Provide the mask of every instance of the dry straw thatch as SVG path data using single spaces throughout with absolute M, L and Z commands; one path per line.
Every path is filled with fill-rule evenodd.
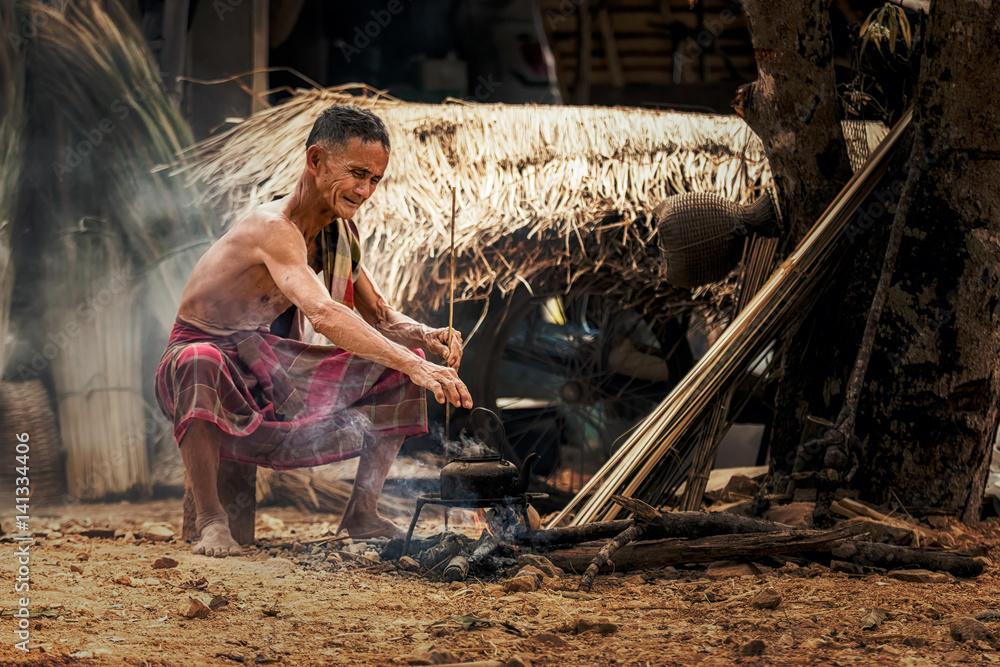
M 207 197 L 230 222 L 254 206 L 291 191 L 302 171 L 306 136 L 319 111 L 333 104 L 354 104 L 375 110 L 388 125 L 393 148 L 389 168 L 378 192 L 362 208 L 356 220 L 366 241 L 366 262 L 391 302 L 410 308 L 438 309 L 447 295 L 451 186 L 458 190 L 456 236 L 458 299 L 483 297 L 494 285 L 505 291 L 521 283 L 538 290 L 563 290 L 604 276 L 618 285 L 630 284 L 638 292 L 655 285 L 684 299 L 690 295 L 661 286 L 662 265 L 649 254 L 656 248 L 647 215 L 665 197 L 686 191 L 710 191 L 743 204 L 771 180 L 759 141 L 737 117 L 634 109 L 451 103 L 439 105 L 405 103 L 379 94 L 354 96 L 341 89 L 301 91 L 283 104 L 262 111 L 193 149 L 189 178 L 204 183 Z

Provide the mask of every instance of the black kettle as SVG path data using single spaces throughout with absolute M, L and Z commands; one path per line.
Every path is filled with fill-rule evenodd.
M 540 455 L 536 453 L 528 454 L 520 469 L 501 455 L 505 434 L 502 421 L 491 411 L 481 407 L 473 409 L 464 431 L 477 440 L 485 442 L 496 450 L 496 454 L 456 457 L 442 469 L 440 479 L 442 500 L 498 500 L 524 494 L 529 486 L 531 466 Z

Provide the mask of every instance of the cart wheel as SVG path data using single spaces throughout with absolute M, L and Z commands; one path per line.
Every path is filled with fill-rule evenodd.
M 574 491 L 604 462 L 626 433 L 656 407 L 694 362 L 686 336 L 686 322 L 678 316 L 662 322 L 622 306 L 617 298 L 589 293 L 566 296 L 531 296 L 520 290 L 488 316 L 475 351 L 475 360 L 468 383 L 476 404 L 495 410 L 505 425 L 508 447 L 505 455 L 518 463 L 531 452 L 541 455 L 533 471 L 560 489 Z

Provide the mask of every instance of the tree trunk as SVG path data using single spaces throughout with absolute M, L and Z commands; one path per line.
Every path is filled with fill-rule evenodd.
M 832 58 L 832 44 L 827 3 L 820 1 L 772 0 L 743 0 L 758 65 L 758 81 L 741 88 L 733 106 L 761 139 L 767 155 L 776 188 L 775 197 L 784 230 L 786 251 L 796 245 L 851 176 L 843 133 Z M 797 371 L 811 367 L 809 344 L 814 321 L 807 321 L 800 334 L 788 342 L 776 400 L 777 414 L 771 436 L 771 470 L 790 473 L 804 418 L 814 414 L 830 419 L 827 410 L 817 410 L 808 385 L 816 379 Z M 815 360 L 824 365 L 819 375 L 824 378 L 845 367 L 835 355 L 822 355 Z M 772 484 L 779 490 L 785 490 L 780 476 L 772 476 Z M 832 325 L 826 321 L 819 331 L 825 331 Z M 861 340 L 859 327 L 855 339 Z
M 922 168 L 877 342 L 884 363 L 870 367 L 866 393 L 859 411 L 858 434 L 864 441 L 863 463 L 854 483 L 867 499 L 885 503 L 894 496 L 910 510 L 942 510 L 967 522 L 978 520 L 998 418 L 1000 331 L 1000 69 L 1000 1 L 965 2 L 934 0 L 915 101 L 915 141 L 919 150 L 910 168 Z
M 996 193 L 1000 175 L 1000 79 L 996 68 L 977 64 L 1000 62 L 1000 2 L 967 3 L 935 0 L 926 36 L 915 103 L 914 134 L 917 147 L 908 167 L 921 169 L 900 253 L 860 402 L 856 432 L 862 443 L 859 470 L 852 483 L 863 499 L 882 504 L 896 499 L 911 511 L 944 511 L 970 522 L 978 517 L 993 438 L 997 428 L 1000 391 L 995 362 L 1000 346 L 997 326 L 1000 315 L 1000 196 Z M 771 455 L 772 471 L 790 471 L 806 414 L 833 420 L 838 413 L 884 251 L 885 237 L 907 172 L 901 171 L 881 186 L 845 233 L 849 258 L 790 345 L 781 382 Z M 772 171 L 794 170 L 793 163 L 771 159 Z M 822 459 L 823 451 L 806 454 Z
M 823 0 L 743 0 L 758 65 L 758 80 L 741 88 L 734 106 L 761 139 L 771 167 L 783 224 L 793 246 L 801 239 L 852 174 L 840 121 L 841 115 L 835 80 L 832 43 L 827 2 Z

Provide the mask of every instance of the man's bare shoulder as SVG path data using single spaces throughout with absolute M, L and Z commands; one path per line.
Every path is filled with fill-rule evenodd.
M 260 205 L 237 220 L 223 238 L 229 236 L 232 243 L 248 248 L 267 248 L 280 241 L 290 242 L 297 245 L 305 243 L 301 232 L 285 213 L 284 208 L 276 205 L 281 200 Z

